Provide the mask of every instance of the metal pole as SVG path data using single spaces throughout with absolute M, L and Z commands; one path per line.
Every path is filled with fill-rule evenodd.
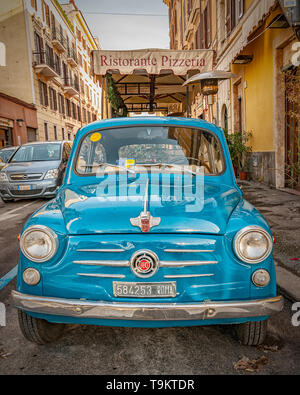
M 186 89 L 186 116 L 189 117 L 190 117 L 189 99 L 189 87 L 187 84 Z M 187 81 L 189 77 L 188 76 L 188 72 L 186 75 L 186 79 Z

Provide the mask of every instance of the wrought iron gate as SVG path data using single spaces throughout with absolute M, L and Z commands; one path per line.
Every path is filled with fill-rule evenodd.
M 286 152 L 285 162 L 286 186 L 295 189 L 300 190 L 300 135 L 299 131 L 300 123 L 300 67 L 293 67 L 285 72 L 285 115 L 285 154 Z

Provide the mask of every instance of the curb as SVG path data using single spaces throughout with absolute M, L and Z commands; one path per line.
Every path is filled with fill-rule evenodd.
M 281 266 L 280 266 L 275 262 L 276 273 L 277 279 L 277 285 L 280 291 L 286 298 L 292 300 L 290 301 L 296 302 L 300 301 L 300 277 L 297 276 Z

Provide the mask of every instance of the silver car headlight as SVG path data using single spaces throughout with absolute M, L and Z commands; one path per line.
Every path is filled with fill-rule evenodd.
M 54 231 L 47 227 L 42 225 L 33 225 L 25 230 L 20 239 L 20 247 L 22 252 L 26 257 L 32 261 L 37 262 L 44 262 L 49 260 L 56 254 L 58 247 L 58 238 Z
M 8 181 L 8 178 L 5 172 L 0 171 L 0 182 Z
M 267 231 L 262 228 L 258 226 L 248 226 L 238 231 L 234 238 L 233 244 L 235 252 L 238 258 L 245 262 L 255 264 L 261 262 L 267 258 L 270 254 L 272 250 L 273 244 L 272 238 Z
M 58 169 L 50 169 L 50 171 L 49 169 L 45 175 L 44 179 L 54 179 L 58 177 Z

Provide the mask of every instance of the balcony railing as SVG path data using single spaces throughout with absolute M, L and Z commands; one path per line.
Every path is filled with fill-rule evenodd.
M 43 50 L 43 51 L 33 53 L 34 61 L 34 66 L 37 73 L 42 74 L 47 77 L 59 77 L 60 75 L 60 66 L 48 52 Z
M 78 65 L 78 59 L 77 54 L 74 48 L 70 48 L 70 46 L 67 51 L 67 62 L 68 62 L 70 66 L 75 67 Z
M 55 48 L 59 51 L 61 52 L 65 52 L 67 48 L 66 40 L 63 35 L 59 30 L 53 29 L 52 32 L 52 43 Z
M 77 79 L 69 77 L 64 77 L 64 91 L 70 95 L 70 96 L 74 96 L 79 94 L 79 83 Z

